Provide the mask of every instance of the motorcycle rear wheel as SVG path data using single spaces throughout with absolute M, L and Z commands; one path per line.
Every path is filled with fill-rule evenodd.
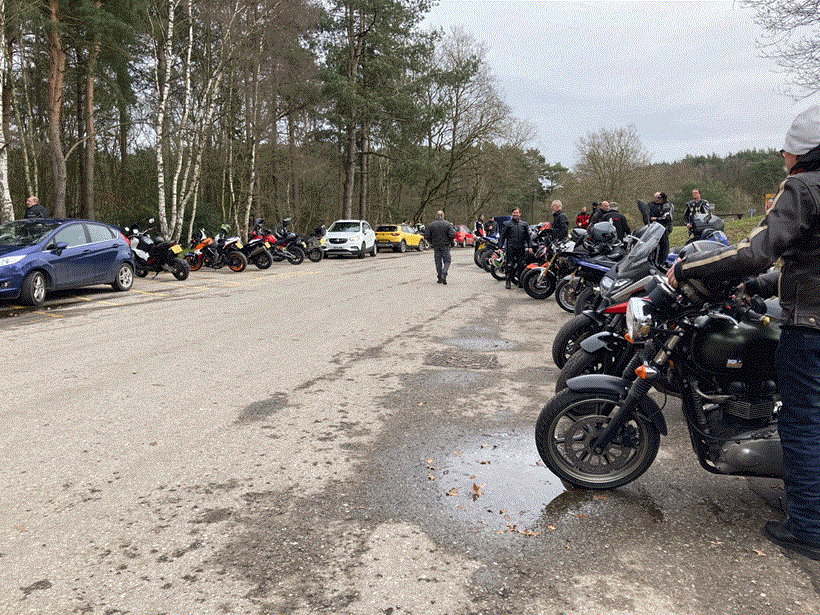
M 173 264 L 174 268 L 172 273 L 177 280 L 182 281 L 188 278 L 189 274 L 191 270 L 189 263 L 185 260 L 178 257 L 174 259 Z
M 306 253 L 306 255 L 311 262 L 317 262 L 321 261 L 323 257 L 323 253 L 320 247 L 311 247 Z
M 558 477 L 576 487 L 588 489 L 612 489 L 633 481 L 648 469 L 656 457 L 660 442 L 660 434 L 650 420 L 640 417 L 637 411 L 618 431 L 602 453 L 595 453 L 591 448 L 592 441 L 605 426 L 620 403 L 617 395 L 606 393 L 581 393 L 566 389 L 547 402 L 538 419 L 535 431 L 536 446 L 543 462 Z M 643 399 L 638 405 L 645 415 L 651 413 L 651 408 L 643 408 Z
M 499 269 L 495 267 L 491 262 L 489 270 L 493 278 L 497 280 L 502 281 L 506 279 L 506 273 L 504 269 Z
M 266 249 L 257 253 L 252 259 L 252 261 L 257 268 L 262 270 L 270 267 L 273 261 L 272 257 L 269 251 Z
M 135 266 L 134 274 L 138 277 L 143 278 L 147 276 L 149 271 L 138 263 Z

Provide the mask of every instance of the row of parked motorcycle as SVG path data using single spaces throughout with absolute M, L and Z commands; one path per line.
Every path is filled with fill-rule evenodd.
M 135 273 L 138 277 L 145 277 L 150 273 L 170 272 L 179 280 L 186 280 L 191 271 L 196 271 L 204 266 L 216 269 L 226 267 L 235 272 L 242 272 L 251 263 L 259 269 L 268 269 L 274 262 L 285 261 L 295 265 L 301 264 L 307 258 L 313 262 L 319 262 L 323 257 L 320 241 L 326 230 L 324 226 L 317 227 L 307 239 L 289 230 L 290 218 L 285 218 L 280 229 L 272 230 L 264 226 L 264 219 L 256 219 L 247 241 L 243 241 L 237 236 L 231 236 L 231 227 L 224 223 L 212 239 L 202 227 L 193 233 L 189 247 L 186 251 L 180 245 L 161 236 L 151 237 L 152 227 L 141 230 L 135 225 L 123 229 L 134 253 Z M 151 218 L 149 224 L 155 221 Z
M 748 297 L 737 289 L 744 280 L 684 282 L 676 289 L 669 285 L 665 273 L 678 257 L 727 245 L 722 221 L 712 214 L 697 214 L 690 240 L 684 247 L 669 249 L 667 227 L 655 221 L 620 242 L 608 227 L 594 227 L 585 232 L 576 228 L 567 242 L 553 242 L 540 230 L 539 264 L 520 276 L 525 289 L 527 277 L 542 276 L 561 306 L 574 312 L 555 335 L 551 357 L 560 371 L 553 396 L 537 418 L 535 437 L 537 449 L 546 466 L 567 485 L 589 489 L 611 489 L 634 481 L 651 466 L 659 449 L 660 437 L 668 434 L 663 396 L 659 404 L 652 392 L 679 398 L 693 450 L 702 468 L 710 473 L 775 478 L 782 477 L 782 451 L 777 430 L 779 399 L 773 357 L 780 335 L 780 308 L 776 298 Z M 476 249 L 476 263 L 497 267 L 500 256 L 496 247 Z M 561 295 L 559 284 L 584 288 Z

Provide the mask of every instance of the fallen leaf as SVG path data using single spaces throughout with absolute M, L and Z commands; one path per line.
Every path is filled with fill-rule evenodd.
M 756 555 L 761 556 L 766 556 L 766 554 L 765 553 L 761 551 L 756 549 L 752 549 L 752 550 Z
M 587 515 L 583 514 L 576 514 L 578 515 L 574 515 L 578 518 L 587 518 Z
M 546 465 L 543 462 L 539 461 L 537 461 L 536 464 L 538 466 L 542 466 L 542 467 Z
M 429 465 L 433 463 L 433 459 L 432 458 L 428 458 L 426 461 L 427 464 Z
M 420 402 L 419 401 L 418 406 L 423 406 L 424 404 L 424 402 Z
M 481 443 L 480 448 L 486 448 L 487 445 L 486 444 L 482 444 Z
M 556 529 L 555 526 L 549 525 L 546 527 L 550 530 L 554 530 Z
M 428 480 L 435 480 L 435 476 L 433 475 L 428 475 Z
M 483 465 L 487 465 L 491 463 L 491 461 L 487 460 L 483 461 L 480 461 L 480 464 Z
M 454 496 L 458 495 L 458 491 L 455 487 L 446 493 L 447 496 Z

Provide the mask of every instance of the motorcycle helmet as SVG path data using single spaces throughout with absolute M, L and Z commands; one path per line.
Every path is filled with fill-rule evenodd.
M 231 230 L 231 226 L 227 224 L 222 224 L 220 227 L 220 231 L 226 236 L 230 234 Z
M 617 238 L 617 231 L 615 225 L 609 220 L 596 223 L 588 233 L 588 238 L 597 243 L 601 243 L 605 242 L 609 243 L 615 241 Z
M 576 227 L 571 230 L 570 234 L 570 238 L 576 245 L 580 243 L 583 239 L 585 239 L 588 233 L 586 229 L 580 227 Z

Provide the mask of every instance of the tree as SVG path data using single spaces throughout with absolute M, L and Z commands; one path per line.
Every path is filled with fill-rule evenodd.
M 787 94 L 796 100 L 808 97 L 820 91 L 820 0 L 741 0 L 740 5 L 754 9 L 756 13 L 755 22 L 763 28 L 766 34 L 758 41 L 763 57 L 772 58 L 780 69 L 788 75 L 787 79 L 791 85 L 785 88 Z
M 8 158 L 8 146 L 6 124 L 7 110 L 3 109 L 3 129 L 0 133 L 0 222 L 6 222 L 14 219 L 14 213 L 11 200 L 9 187 Z M 5 34 L 6 30 L 5 15 L 6 9 L 4 0 L 0 0 L 0 87 L 2 91 L 1 100 L 6 101 L 6 89 L 8 87 L 7 68 L 8 64 L 6 56 L 7 50 Z
M 576 144 L 578 159 L 575 170 L 575 174 L 581 186 L 581 201 L 614 200 L 633 210 L 632 203 L 647 189 L 643 171 L 649 163 L 648 155 L 638 136 L 634 124 L 626 128 L 603 129 L 580 138 Z

